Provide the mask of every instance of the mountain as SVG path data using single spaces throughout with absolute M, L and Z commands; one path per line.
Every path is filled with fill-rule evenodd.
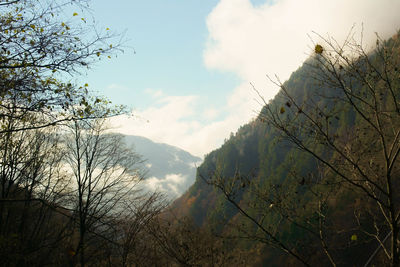
M 369 52 L 357 50 L 359 57 L 333 57 L 330 63 L 331 51 L 325 55 L 324 48 L 317 44 L 314 57 L 310 58 L 281 85 L 281 91 L 266 105 L 257 118 L 243 126 L 218 149 L 209 153 L 197 170 L 196 180 L 186 193 L 174 202 L 175 213 L 187 215 L 199 226 L 212 228 L 216 233 L 235 240 L 237 247 L 249 251 L 254 249 L 254 262 L 250 265 L 263 266 L 286 266 L 300 263 L 313 266 L 326 266 L 334 262 L 341 266 L 363 266 L 373 254 L 378 266 L 389 265 L 383 253 L 372 254 L 383 242 L 389 246 L 388 238 L 392 224 L 385 216 L 390 210 L 381 206 L 391 202 L 398 206 L 399 194 L 391 200 L 387 197 L 400 185 L 387 177 L 400 175 L 399 161 L 396 157 L 400 152 L 398 140 L 400 133 L 399 103 L 400 93 L 398 74 L 400 63 L 400 38 L 398 33 L 387 41 L 377 40 L 377 50 Z M 399 239 L 394 236 L 393 247 Z M 359 45 L 349 49 L 360 49 Z M 390 147 L 394 152 L 386 152 Z M 341 53 L 341 48 L 335 51 Z
M 206 155 L 202 164 L 198 167 L 196 175 L 196 180 L 186 193 L 175 201 L 174 207 L 178 209 L 182 209 L 183 213 L 188 214 L 199 226 L 204 225 L 209 223 L 209 219 L 220 212 L 224 213 L 226 222 L 237 215 L 237 211 L 231 209 L 224 199 L 220 192 L 204 181 L 214 177 L 216 172 L 221 177 L 233 177 L 238 173 L 251 179 L 256 180 L 263 184 L 267 181 L 282 181 L 289 175 L 289 167 L 293 162 L 293 157 L 297 156 L 296 165 L 301 167 L 305 173 L 312 169 L 313 161 L 305 155 L 301 155 L 294 147 L 285 142 L 281 142 L 281 134 L 260 119 L 262 111 L 260 117 L 240 127 L 236 133 L 230 136 L 220 148 L 213 151 Z M 298 99 L 306 99 L 314 88 L 308 75 L 310 70 L 307 64 L 305 64 L 292 74 L 290 78 L 285 84 Z M 269 103 L 270 106 L 279 107 L 284 104 L 282 91 Z M 241 199 L 248 193 L 246 189 L 237 197 Z M 216 207 L 222 210 L 216 211 Z
M 146 170 L 147 168 L 146 183 L 147 187 L 152 190 L 157 189 L 167 194 L 168 198 L 173 199 L 181 195 L 194 183 L 196 172 L 196 166 L 200 165 L 202 159 L 192 155 L 188 152 L 173 146 L 166 144 L 154 142 L 144 137 L 137 136 L 125 135 L 124 137 L 125 141 L 128 146 L 133 146 L 135 151 L 143 157 Z

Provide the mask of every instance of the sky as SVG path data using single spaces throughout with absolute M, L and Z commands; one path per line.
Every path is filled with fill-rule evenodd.
M 281 81 L 288 79 L 291 73 L 297 69 L 312 51 L 312 45 L 318 38 L 313 32 L 333 37 L 339 42 L 343 41 L 353 26 L 357 37 L 363 28 L 363 42 L 367 48 L 375 42 L 375 31 L 383 38 L 388 38 L 400 28 L 400 0 L 186 0 L 121 0 L 117 1 L 95 0 L 91 5 L 97 26 L 110 28 L 114 32 L 124 34 L 123 52 L 114 57 L 99 62 L 83 77 L 96 92 L 109 98 L 113 103 L 126 105 L 132 109 L 132 115 L 113 118 L 111 122 L 115 131 L 125 134 L 143 136 L 158 142 L 174 145 L 200 157 L 219 147 L 230 134 L 255 117 L 261 108 L 260 100 L 250 84 L 254 84 L 266 100 L 273 98 L 279 89 L 267 80 L 266 75 L 279 77 Z

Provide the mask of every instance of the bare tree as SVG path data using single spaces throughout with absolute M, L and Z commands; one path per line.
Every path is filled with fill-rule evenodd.
M 238 170 L 233 177 L 227 177 L 222 175 L 219 169 L 216 169 L 210 177 L 200 176 L 206 183 L 215 187 L 220 191 L 231 206 L 241 215 L 245 222 L 250 222 L 245 224 L 242 220 L 230 222 L 226 227 L 229 229 L 227 234 L 222 234 L 223 237 L 229 240 L 238 240 L 243 239 L 256 241 L 278 249 L 291 256 L 305 266 L 311 266 L 308 254 L 304 255 L 298 248 L 297 244 L 285 242 L 282 237 L 284 230 L 285 223 L 293 223 L 298 227 L 306 229 L 314 235 L 316 235 L 311 225 L 302 225 L 302 221 L 303 217 L 293 213 L 289 216 L 288 211 L 281 200 L 293 200 L 294 203 L 299 198 L 294 198 L 293 190 L 285 190 L 287 195 L 281 195 L 284 193 L 273 185 L 260 187 L 258 185 L 259 181 L 247 176 L 241 175 Z M 249 201 L 243 200 L 244 187 L 253 198 Z M 276 216 L 281 218 L 277 220 L 267 220 Z M 311 247 L 307 252 L 312 252 Z M 292 206 L 291 211 L 296 210 Z
M 162 265 L 197 266 L 246 266 L 246 260 L 245 253 L 234 250 L 230 251 L 231 246 L 222 239 L 214 235 L 210 230 L 205 227 L 201 228 L 197 226 L 188 218 L 177 218 L 171 210 L 166 210 L 162 215 L 155 218 L 151 223 L 147 225 L 147 231 L 149 238 L 153 243 L 153 248 L 148 249 L 153 254 L 149 256 L 153 261 L 147 262 L 146 266 Z
M 129 199 L 131 194 L 135 194 L 134 190 L 142 179 L 143 175 L 138 164 L 141 163 L 140 157 L 124 146 L 122 136 L 113 134 L 108 134 L 104 126 L 105 120 L 96 120 L 92 121 L 75 121 L 70 128 L 71 132 L 66 143 L 69 151 L 67 155 L 67 165 L 72 173 L 74 180 L 70 206 L 74 211 L 74 216 L 77 222 L 78 236 L 75 250 L 75 254 L 79 255 L 81 267 L 85 265 L 86 259 L 85 253 L 92 235 L 105 237 L 108 230 L 110 230 L 113 219 L 119 216 L 125 212 L 123 204 L 125 199 Z
M 387 41 L 377 39 L 376 48 L 372 51 L 366 51 L 361 42 L 355 41 L 354 36 L 350 35 L 343 44 L 336 43 L 335 39 L 318 35 L 320 43 L 316 44 L 313 58 L 307 63 L 316 86 L 314 91 L 308 92 L 308 96 L 302 99 L 296 98 L 287 84 L 275 83 L 281 87 L 281 105 L 267 104 L 260 117 L 280 132 L 287 140 L 298 148 L 317 160 L 335 177 L 335 181 L 354 191 L 364 199 L 363 204 L 355 214 L 358 222 L 367 217 L 373 220 L 373 228 L 362 227 L 361 231 L 376 240 L 392 266 L 400 266 L 399 245 L 400 196 L 397 191 L 400 185 L 398 179 L 400 168 L 399 164 L 400 144 L 400 109 L 399 66 L 400 68 L 399 39 L 397 34 Z M 390 246 L 386 241 L 389 232 L 391 237 Z M 340 122 L 347 119 L 346 123 Z
M 313 55 L 304 65 L 303 79 L 307 81 L 308 89 L 303 91 L 292 87 L 294 83 L 271 80 L 282 89 L 274 100 L 268 103 L 263 100 L 265 105 L 258 118 L 260 122 L 268 124 L 269 133 L 280 137 L 280 143 L 297 149 L 294 156 L 305 158 L 317 167 L 310 171 L 298 170 L 295 159 L 287 166 L 288 174 L 283 182 L 263 177 L 255 178 L 237 171 L 233 177 L 225 177 L 219 169 L 207 177 L 201 174 L 202 179 L 219 189 L 228 201 L 242 216 L 247 224 L 235 224 L 236 233 L 231 233 L 231 237 L 253 240 L 278 248 L 306 266 L 323 262 L 336 266 L 343 258 L 343 251 L 358 240 L 371 246 L 373 238 L 391 266 L 399 266 L 399 244 L 400 196 L 397 191 L 399 186 L 400 122 L 400 100 L 399 75 L 400 59 L 398 34 L 386 42 L 378 38 L 374 51 L 367 51 L 361 42 L 357 42 L 352 32 L 343 44 L 338 44 L 333 38 L 318 36 L 321 42 L 315 45 Z M 287 236 L 290 231 L 301 234 L 302 239 L 288 241 Z M 345 221 L 333 216 L 338 210 L 339 204 L 347 219 Z M 374 255 L 363 260 L 369 264 Z M 326 255 L 324 260 L 318 255 Z
M 12 129 L 20 126 L 22 122 L 8 118 L 2 122 L 5 127 L 10 130 L 0 134 L 1 157 L 0 164 L 0 186 L 1 190 L 0 201 L 0 231 L 3 262 L 13 262 L 20 265 L 43 264 L 55 264 L 56 258 L 51 254 L 56 251 L 60 252 L 65 236 L 70 234 L 63 214 L 56 212 L 58 206 L 62 201 L 68 181 L 62 169 L 62 163 L 63 149 L 59 142 L 59 136 L 54 128 L 49 128 L 45 131 L 39 130 L 14 132 Z
M 138 186 L 143 176 L 139 164 L 141 160 L 135 153 L 124 147 L 121 136 L 109 134 L 104 127 L 104 118 L 124 112 L 124 107 L 110 106 L 108 100 L 91 96 L 88 84 L 78 85 L 68 79 L 104 57 L 111 58 L 112 51 L 120 51 L 122 41 L 107 28 L 96 28 L 86 0 L 38 0 L 18 0 L 14 1 L 0 1 L 0 144 L 1 148 L 0 177 L 0 248 L 4 248 L 1 256 L 19 265 L 65 264 L 68 259 L 74 264 L 79 262 L 83 267 L 87 261 L 104 263 L 105 257 L 94 260 L 88 256 L 96 256 L 105 251 L 113 257 L 123 250 L 123 261 L 127 261 L 134 245 L 137 235 L 148 221 L 160 211 L 163 206 L 159 205 L 157 194 L 146 196 Z M 21 259 L 12 256 L 18 254 Z
M 116 234 L 114 235 L 114 239 L 117 244 L 117 257 L 119 265 L 124 266 L 144 266 L 148 264 L 144 264 L 153 256 L 149 255 L 153 250 L 152 243 L 149 239 L 147 233 L 147 228 L 159 216 L 166 206 L 165 202 L 161 194 L 156 192 L 152 193 L 145 192 L 141 193 L 138 193 L 129 198 L 124 201 L 124 212 L 117 218 L 116 227 Z

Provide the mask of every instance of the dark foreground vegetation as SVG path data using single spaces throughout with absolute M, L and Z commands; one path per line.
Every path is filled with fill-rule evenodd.
M 0 2 L 0 266 L 285 266 L 291 265 L 322 266 L 400 266 L 399 222 L 400 218 L 399 166 L 400 140 L 400 47 L 398 34 L 387 40 L 378 39 L 375 49 L 366 51 L 350 34 L 344 45 L 319 36 L 312 55 L 284 84 L 272 79 L 281 89 L 275 99 L 266 104 L 257 119 L 244 126 L 219 149 L 210 153 L 199 168 L 195 184 L 168 209 L 161 194 L 143 191 L 141 184 L 144 178 L 140 157 L 124 144 L 122 136 L 108 133 L 106 119 L 123 113 L 125 108 L 112 106 L 107 100 L 90 94 L 87 84 L 79 85 L 69 80 L 99 59 L 110 57 L 121 49 L 121 43 L 110 43 L 116 39 L 107 29 L 98 29 L 90 23 L 86 1 L 58 0 L 18 0 Z

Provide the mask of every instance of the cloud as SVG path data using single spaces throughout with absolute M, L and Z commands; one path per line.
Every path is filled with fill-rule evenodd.
M 314 31 L 324 35 L 328 34 L 340 41 L 344 40 L 353 25 L 357 25 L 356 31 L 360 32 L 361 25 L 364 25 L 364 42 L 369 44 L 375 41 L 375 31 L 383 38 L 387 38 L 397 30 L 400 25 L 400 17 L 398 13 L 400 6 L 400 0 L 289 0 L 267 1 L 263 4 L 253 5 L 250 0 L 220 0 L 206 19 L 209 34 L 203 56 L 206 68 L 235 73 L 242 81 L 227 97 L 225 107 L 210 107 L 207 100 L 198 95 L 186 95 L 168 96 L 162 90 L 146 89 L 146 93 L 150 95 L 154 102 L 150 107 L 135 111 L 131 117 L 124 116 L 113 119 L 113 126 L 121 126 L 117 131 L 122 133 L 144 136 L 153 140 L 177 146 L 198 156 L 202 156 L 221 145 L 226 138 L 240 126 L 252 119 L 260 109 L 259 98 L 251 88 L 251 81 L 266 99 L 271 99 L 279 89 L 266 80 L 266 74 L 272 76 L 277 75 L 283 81 L 289 78 L 290 74 L 297 69 L 306 58 L 312 44 L 308 35 Z
M 202 115 L 204 119 L 209 120 L 214 120 L 219 116 L 220 112 L 221 111 L 215 108 L 211 107 L 209 108 L 208 108 L 204 111 Z
M 241 102 L 239 99 L 245 98 L 247 88 L 242 88 L 237 94 L 233 94 L 229 101 L 229 105 L 218 109 L 214 107 L 210 107 L 204 103 L 208 99 L 202 99 L 198 96 L 193 95 L 183 96 L 169 96 L 160 91 L 154 99 L 155 102 L 149 107 L 142 110 L 135 110 L 130 117 L 125 115 L 116 117 L 110 119 L 110 123 L 114 131 L 129 135 L 133 135 L 144 136 L 156 142 L 165 143 L 179 147 L 197 156 L 202 156 L 221 145 L 223 141 L 229 134 L 256 114 L 250 115 L 242 110 L 251 110 L 250 106 L 243 106 L 249 101 Z M 203 120 L 204 115 L 214 116 L 224 111 L 230 115 L 216 119 L 210 123 L 208 120 Z M 153 95 L 154 90 L 146 90 Z
M 187 139 L 189 134 L 199 129 L 200 125 L 196 118 L 195 110 L 198 97 L 193 95 L 185 96 L 163 96 L 163 92 L 159 92 L 153 104 L 148 108 L 141 110 L 137 110 L 133 112 L 133 116 L 120 116 L 110 119 L 111 123 L 115 131 L 125 134 L 144 136 L 154 141 L 166 143 L 182 147 L 180 140 L 181 141 Z
M 169 197 L 174 198 L 182 194 L 185 189 L 186 191 L 187 187 L 186 185 L 185 187 L 185 182 L 187 181 L 187 177 L 184 176 L 180 174 L 168 174 L 163 178 L 151 177 L 145 180 L 144 183 L 146 188 L 150 191 L 155 192 L 153 191 L 158 191 L 166 193 Z
M 209 35 L 204 54 L 204 62 L 208 68 L 236 73 L 244 82 L 254 82 L 259 89 L 266 86 L 268 90 L 261 90 L 267 99 L 272 98 L 276 93 L 278 88 L 271 86 L 265 79 L 266 74 L 271 76 L 278 75 L 282 81 L 286 80 L 292 72 L 298 68 L 307 56 L 311 42 L 308 36 L 313 31 L 323 35 L 328 34 L 336 38 L 339 42 L 344 40 L 354 23 L 359 33 L 364 24 L 364 43 L 371 43 L 375 41 L 375 32 L 379 33 L 381 37 L 386 38 L 395 33 L 400 25 L 400 17 L 397 13 L 400 9 L 400 1 L 396 0 L 294 0 L 281 0 L 254 6 L 250 0 L 221 0 L 207 18 L 207 24 Z M 235 94 L 242 92 L 240 89 L 236 89 Z

